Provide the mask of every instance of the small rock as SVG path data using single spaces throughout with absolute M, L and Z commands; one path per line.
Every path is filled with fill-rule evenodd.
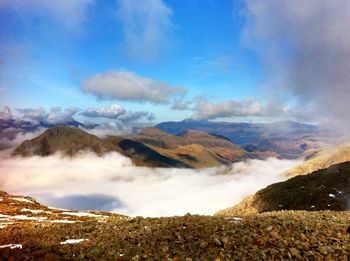
M 200 244 L 201 249 L 202 248 L 206 248 L 208 246 L 208 242 L 204 241 L 203 240 Z
M 326 255 L 327 255 L 328 252 L 327 251 L 326 247 L 322 246 L 319 246 L 318 249 L 321 254 Z
M 267 230 L 268 232 L 273 230 L 273 226 L 270 226 L 266 228 L 266 232 Z
M 216 237 L 213 239 L 213 243 L 217 246 L 220 247 L 222 244 L 220 240 Z
M 300 254 L 299 250 L 293 247 L 289 249 L 289 251 L 292 257 L 293 256 L 296 257 L 294 256 L 299 256 Z

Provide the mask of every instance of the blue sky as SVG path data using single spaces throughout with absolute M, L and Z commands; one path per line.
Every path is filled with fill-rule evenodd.
M 269 117 L 294 116 L 299 115 L 292 107 L 302 100 L 310 110 L 314 110 L 313 104 L 306 104 L 303 91 L 299 92 L 287 80 L 292 78 L 287 66 L 293 63 L 297 53 L 293 53 L 301 44 L 299 52 L 307 45 L 300 40 L 299 29 L 305 27 L 305 16 L 298 20 L 299 14 L 308 15 L 316 21 L 319 13 L 312 10 L 324 9 L 327 13 L 330 7 L 312 5 L 302 2 L 281 6 L 273 1 L 227 0 L 220 1 L 134 0 L 54 0 L 50 1 L 34 0 L 5 0 L 0 3 L 0 96 L 0 107 L 7 105 L 16 113 L 15 108 L 43 108 L 48 111 L 53 107 L 67 108 L 76 106 L 81 111 L 75 115 L 80 118 L 86 109 L 107 110 L 114 104 L 120 105 L 125 112 L 146 112 L 155 114 L 156 122 L 168 120 L 181 120 L 189 117 L 202 119 L 235 121 L 256 119 L 263 120 Z M 293 26 L 298 29 L 287 35 L 284 30 Z M 309 9 L 313 12 L 292 13 Z M 291 12 L 295 20 L 287 20 Z M 286 16 L 278 16 L 278 12 L 285 12 Z M 274 88 L 265 89 L 268 84 Z M 96 119 L 106 118 L 102 115 Z M 146 121 L 140 117 L 138 121 Z
M 249 96 L 258 96 L 256 88 L 260 75 L 258 61 L 253 52 L 241 45 L 241 32 L 244 19 L 239 13 L 243 4 L 238 1 L 144 1 L 146 5 L 158 5 L 152 16 L 164 16 L 154 23 L 171 23 L 163 27 L 155 25 L 150 30 L 158 30 L 160 35 L 154 43 L 137 46 L 138 52 L 130 55 L 125 33 L 125 23 L 118 13 L 123 5 L 129 5 L 116 0 L 100 1 L 87 1 L 79 0 L 81 12 L 72 11 L 71 15 L 79 16 L 79 21 L 67 19 L 65 12 L 74 6 L 57 5 L 43 6 L 40 1 L 30 0 L 27 4 L 17 1 L 5 3 L 0 6 L 2 72 L 1 77 L 2 98 L 1 105 L 7 105 L 13 108 L 37 108 L 42 107 L 46 109 L 57 106 L 64 108 L 74 106 L 84 109 L 88 107 L 101 107 L 116 103 L 131 111 L 147 110 L 154 113 L 158 120 L 177 120 L 192 116 L 192 111 L 171 110 L 171 100 L 166 104 L 155 104 L 147 101 L 139 102 L 126 101 L 122 99 L 112 99 L 102 100 L 81 91 L 81 84 L 87 78 L 98 73 L 117 70 L 125 70 L 140 76 L 163 82 L 170 86 L 180 86 L 187 89 L 187 95 L 181 99 L 192 100 L 199 96 L 215 102 L 231 99 L 244 99 Z M 136 28 L 152 18 L 139 17 Z M 136 8 L 143 1 L 131 1 L 128 9 Z M 47 10 L 60 7 L 63 11 L 55 13 Z M 166 8 L 169 13 L 163 14 L 161 8 Z M 131 11 L 131 15 L 138 16 Z

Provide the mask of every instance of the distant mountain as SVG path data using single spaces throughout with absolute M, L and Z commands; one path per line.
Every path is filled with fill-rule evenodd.
M 0 119 L 0 150 L 9 148 L 8 144 L 1 142 L 2 139 L 9 140 L 15 140 L 18 134 L 24 134 L 33 133 L 42 129 L 52 128 L 61 125 L 79 127 L 86 129 L 92 129 L 98 126 L 97 124 L 91 124 L 87 125 L 77 121 L 71 121 L 58 124 L 50 124 L 43 122 L 34 122 L 17 119 L 9 118 L 11 119 Z
M 65 155 L 72 156 L 76 155 L 79 151 L 89 150 L 101 156 L 107 152 L 115 151 L 119 151 L 118 148 L 109 143 L 102 140 L 96 136 L 88 133 L 78 128 L 62 125 L 48 129 L 36 138 L 29 140 L 27 140 L 22 143 L 13 151 L 13 155 L 29 156 L 33 155 L 44 156 L 48 156 L 60 151 Z
M 325 169 L 316 171 L 310 174 L 295 177 L 283 182 L 273 184 L 259 191 L 254 195 L 248 197 L 234 207 L 223 210 L 217 213 L 217 215 L 239 215 L 254 214 L 262 212 L 285 210 L 306 210 L 310 211 L 329 210 L 341 211 L 350 209 L 348 199 L 350 195 L 350 161 L 345 163 L 337 164 Z
M 12 154 L 15 156 L 29 156 L 33 155 L 46 156 L 59 152 L 69 156 L 73 156 L 82 151 L 91 151 L 100 156 L 108 152 L 114 151 L 131 158 L 134 163 L 139 166 L 160 167 L 168 167 L 199 168 L 217 166 L 223 164 L 229 164 L 235 161 L 239 161 L 246 156 L 246 152 L 238 146 L 229 141 L 228 139 L 220 136 L 211 135 L 202 131 L 189 131 L 178 136 L 171 135 L 155 128 L 144 128 L 139 135 L 109 136 L 103 139 L 88 133 L 78 128 L 66 126 L 58 126 L 49 129 L 34 139 L 26 140 L 15 149 Z
M 217 122 L 190 120 L 175 122 L 164 122 L 154 126 L 168 133 L 175 135 L 182 133 L 190 129 L 204 131 L 214 135 L 227 137 L 231 141 L 249 152 L 251 157 L 262 158 L 273 156 L 281 158 L 297 158 L 306 150 L 312 148 L 318 148 L 325 139 L 325 133 L 316 126 L 298 123 L 290 121 L 271 123 L 241 123 Z

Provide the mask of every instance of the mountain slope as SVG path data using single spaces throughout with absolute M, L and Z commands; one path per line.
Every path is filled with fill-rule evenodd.
M 223 210 L 217 213 L 217 215 L 237 215 L 254 214 L 263 212 L 283 210 L 307 210 L 311 211 L 322 210 L 329 210 L 342 211 L 350 209 L 349 199 L 350 193 L 350 161 L 345 163 L 337 164 L 325 169 L 317 171 L 307 175 L 299 176 L 295 177 L 283 182 L 273 184 L 259 191 L 254 195 L 248 197 L 234 207 Z
M 312 148 L 319 148 L 325 139 L 325 132 L 320 130 L 315 126 L 288 121 L 284 122 L 268 123 L 241 123 L 219 122 L 186 120 L 178 122 L 164 122 L 156 125 L 156 127 L 171 134 L 177 135 L 191 129 L 193 130 L 204 131 L 214 135 L 222 136 L 226 137 L 235 144 L 237 144 L 250 153 L 250 157 L 257 158 L 265 158 L 271 156 L 275 156 L 281 158 L 297 158 L 306 150 Z
M 31 155 L 48 156 L 60 151 L 63 155 L 73 156 L 82 151 L 91 151 L 100 156 L 108 152 L 115 151 L 119 151 L 118 148 L 107 142 L 100 139 L 96 136 L 88 133 L 78 128 L 60 125 L 46 130 L 44 133 L 33 139 L 25 141 L 21 144 L 13 151 L 12 155 L 31 156 Z

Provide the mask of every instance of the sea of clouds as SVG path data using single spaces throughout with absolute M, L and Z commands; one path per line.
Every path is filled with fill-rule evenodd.
M 286 179 L 283 173 L 302 162 L 294 160 L 281 160 L 273 158 L 265 160 L 249 160 L 233 164 L 229 167 L 225 166 L 197 170 L 170 168 L 170 169 L 137 167 L 132 164 L 131 160 L 117 153 L 110 153 L 100 158 L 92 153 L 83 153 L 74 158 L 63 157 L 59 154 L 47 157 L 14 158 L 9 156 L 8 152 L 2 152 L 0 162 L 0 189 L 10 193 L 20 194 L 33 196 L 41 203 L 54 207 L 70 209 L 91 209 L 109 211 L 134 216 L 147 216 L 151 217 L 181 215 L 188 213 L 197 214 L 213 214 L 217 211 L 234 205 L 247 196 L 268 185 Z

